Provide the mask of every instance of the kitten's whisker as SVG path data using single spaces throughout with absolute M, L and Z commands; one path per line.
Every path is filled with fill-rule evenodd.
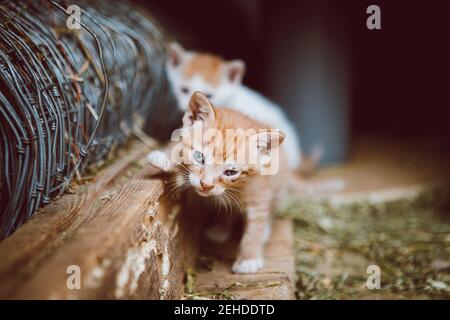
M 224 200 L 222 195 L 220 195 L 218 199 L 220 200 L 220 206 L 222 209 L 225 205 Z
M 236 189 L 237 188 L 232 188 L 228 187 L 227 190 L 232 191 L 233 191 L 237 192 L 242 193 L 242 190 Z
M 229 213 L 228 209 L 229 201 L 227 197 L 226 194 L 223 194 L 224 202 L 226 206 L 226 214 L 228 217 Z
M 224 194 L 221 194 L 220 197 L 222 204 L 222 205 L 225 209 L 225 216 L 228 217 L 228 209 L 227 204 L 225 200 Z
M 221 210 L 220 206 L 217 205 L 217 197 L 215 196 L 211 197 L 208 197 L 208 201 L 210 202 L 214 200 L 214 210 L 215 214 L 214 215 L 214 219 L 216 219 L 220 216 L 220 208 Z M 218 207 L 219 209 L 217 209 Z
M 189 171 L 184 170 L 179 168 L 176 168 L 172 169 L 172 171 L 185 175 L 189 175 Z
M 226 192 L 232 200 L 234 200 L 239 209 L 242 214 L 245 212 L 241 203 L 241 202 L 237 196 L 232 193 L 233 192 L 229 190 L 225 190 Z
M 237 207 L 241 214 L 242 213 L 244 212 L 239 200 L 232 194 L 230 192 L 228 195 L 231 199 L 235 203 Z
M 228 225 L 231 223 L 233 211 L 233 207 L 231 202 L 227 195 L 226 194 L 225 192 L 225 198 L 228 203 L 229 203 L 230 207 L 230 213 L 231 214 L 227 215 L 227 219 L 226 221 Z
M 192 185 L 189 183 L 185 183 L 181 189 L 179 191 L 180 193 L 184 191 L 190 187 Z
M 167 183 L 174 184 L 176 184 L 180 182 L 184 182 L 189 180 L 185 177 L 179 176 L 178 177 L 172 178 L 167 180 Z
M 186 171 L 190 171 L 189 170 L 186 166 L 185 164 L 181 163 L 180 162 L 180 166 L 186 170 Z
M 180 167 L 178 168 L 179 170 L 184 172 L 189 175 L 190 171 L 183 163 L 180 163 Z
M 178 194 L 187 189 L 190 185 L 188 180 L 185 179 L 181 181 L 177 180 L 169 184 L 169 189 L 167 190 L 167 194 L 175 193 L 176 192 Z M 182 182 L 180 185 L 179 182 Z
M 233 214 L 233 206 L 232 202 L 229 197 L 227 193 L 226 192 L 222 194 L 224 198 L 226 204 L 227 212 L 227 223 L 229 224 L 231 222 L 231 218 Z M 230 210 L 229 215 L 228 212 L 228 206 L 229 204 Z

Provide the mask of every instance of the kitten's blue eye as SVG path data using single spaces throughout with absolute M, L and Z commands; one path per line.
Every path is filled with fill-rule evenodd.
M 226 170 L 224 171 L 224 175 L 229 177 L 237 175 L 239 172 L 239 171 L 231 169 Z
M 213 95 L 210 93 L 209 93 L 205 94 L 205 95 L 207 99 L 211 99 Z
M 193 155 L 193 159 L 198 163 L 203 165 L 204 163 L 204 157 L 202 153 L 198 151 L 195 151 Z
M 189 93 L 189 89 L 186 87 L 181 87 L 181 92 L 185 94 L 188 94 Z

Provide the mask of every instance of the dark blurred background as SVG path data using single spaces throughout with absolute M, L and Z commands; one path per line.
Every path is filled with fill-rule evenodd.
M 449 85 L 449 41 L 450 33 L 447 1 L 327 1 L 323 0 L 291 1 L 252 0 L 190 1 L 165 0 L 134 1 L 148 7 L 161 23 L 171 37 L 189 48 L 217 53 L 228 59 L 241 58 L 247 63 L 247 71 L 244 82 L 283 106 L 290 117 L 294 119 L 301 134 L 306 151 L 310 150 L 314 144 L 323 143 L 329 152 L 329 163 L 346 159 L 353 138 L 368 134 L 391 136 L 407 140 L 427 137 L 444 142 L 441 147 L 447 149 L 450 136 L 448 91 Z M 376 3 L 381 9 L 381 30 L 370 30 L 366 29 L 367 7 Z

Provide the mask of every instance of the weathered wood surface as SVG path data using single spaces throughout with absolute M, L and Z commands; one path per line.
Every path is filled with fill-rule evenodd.
M 272 234 L 265 249 L 265 267 L 257 273 L 253 274 L 232 274 L 231 267 L 235 254 L 237 241 L 232 241 L 224 245 L 219 246 L 215 245 L 209 245 L 204 248 L 204 255 L 215 257 L 211 265 L 206 268 L 199 268 L 196 272 L 195 283 L 193 287 L 193 296 L 202 298 L 223 299 L 229 298 L 236 299 L 277 299 L 286 300 L 295 299 L 295 259 L 293 251 L 293 226 L 291 220 L 277 220 L 274 222 Z
M 130 167 L 137 162 L 141 162 L 148 149 L 139 144 L 129 155 L 101 172 L 94 181 L 82 186 L 73 194 L 68 194 L 53 202 L 10 237 L 0 243 L 0 298 L 7 299 L 162 299 L 179 298 L 183 289 L 184 270 L 194 262 L 199 245 L 198 219 L 192 219 L 192 215 L 181 214 L 179 204 L 163 195 L 164 185 L 161 180 L 148 178 L 148 168 L 130 174 Z M 80 271 L 80 289 L 76 288 L 73 268 Z
M 47 206 L 11 236 L 0 244 L 0 279 L 2 279 L 0 287 L 0 296 L 7 296 L 17 286 L 26 281 L 32 273 L 39 261 L 54 250 L 65 236 L 92 216 L 96 201 L 113 181 L 129 167 L 132 162 L 145 154 L 145 149 L 137 148 L 131 152 L 129 156 L 104 170 L 93 182 L 80 187 L 75 194 L 68 194 L 56 200 Z

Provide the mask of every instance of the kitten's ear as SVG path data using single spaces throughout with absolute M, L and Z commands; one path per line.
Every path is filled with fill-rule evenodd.
M 215 114 L 214 109 L 212 105 L 208 100 L 205 95 L 197 91 L 192 96 L 189 103 L 189 110 L 185 114 L 183 118 L 183 125 L 186 127 L 192 126 L 195 121 L 200 121 L 206 124 L 212 124 L 215 120 Z
M 169 46 L 168 51 L 168 55 L 169 65 L 174 68 L 178 67 L 183 62 L 186 52 L 184 48 L 178 43 L 176 42 L 171 42 Z
M 233 60 L 228 62 L 227 62 L 225 67 L 227 79 L 231 82 L 233 83 L 237 83 L 241 82 L 245 72 L 245 63 L 241 60 Z
M 259 153 L 265 155 L 269 154 L 270 152 L 281 145 L 285 137 L 284 133 L 278 130 L 268 130 L 270 131 L 265 131 L 254 134 L 251 138 L 252 138 L 257 148 Z
M 279 151 L 277 150 L 284 140 L 285 136 L 280 130 L 271 130 L 257 133 L 250 137 L 250 145 L 253 150 L 254 159 L 258 159 L 259 164 L 264 165 L 270 164 L 273 159 L 278 160 L 280 155 L 274 153 Z

